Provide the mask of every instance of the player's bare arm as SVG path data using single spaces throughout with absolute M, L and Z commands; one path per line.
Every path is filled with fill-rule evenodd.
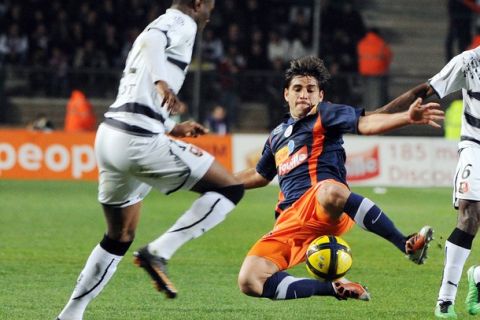
M 266 179 L 261 175 L 257 172 L 255 168 L 250 168 L 239 172 L 235 174 L 235 177 L 239 180 L 244 184 L 245 189 L 252 189 L 262 187 L 267 185 L 271 182 L 270 181 Z
M 409 90 L 382 107 L 370 112 L 365 113 L 368 115 L 374 113 L 382 113 L 389 114 L 401 112 L 407 110 L 414 101 L 418 98 L 424 99 L 429 97 L 433 95 L 434 91 L 431 86 L 427 83 L 422 83 Z
M 196 137 L 200 135 L 203 135 L 209 132 L 209 130 L 203 126 L 194 121 L 189 120 L 175 125 L 175 126 L 169 134 L 175 137 Z
M 407 111 L 392 114 L 376 113 L 370 114 L 359 119 L 358 128 L 359 133 L 365 135 L 371 135 L 384 133 L 394 129 L 402 127 L 411 124 L 421 124 L 428 125 L 439 128 L 440 126 L 437 122 L 444 119 L 444 113 L 438 103 L 431 102 L 426 104 L 422 104 L 422 99 L 418 97 L 410 106 L 409 110 Z

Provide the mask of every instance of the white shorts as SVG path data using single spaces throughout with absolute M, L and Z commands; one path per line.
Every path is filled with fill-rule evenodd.
M 480 156 L 480 148 L 474 147 L 470 147 L 461 149 L 454 178 L 453 203 L 454 207 L 458 209 L 458 199 L 480 201 L 480 166 L 479 162 Z
M 168 194 L 181 189 L 191 189 L 206 173 L 214 161 L 214 157 L 208 153 L 190 144 L 171 139 L 165 135 L 160 134 L 149 137 L 133 135 L 112 127 L 106 124 L 101 124 L 97 132 L 95 143 L 95 151 L 99 173 L 98 199 L 100 203 L 121 207 L 125 207 L 139 202 L 148 194 L 152 187 L 157 189 L 163 193 Z

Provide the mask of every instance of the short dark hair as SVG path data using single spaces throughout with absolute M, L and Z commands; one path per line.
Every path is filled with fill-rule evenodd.
M 315 56 L 308 56 L 295 59 L 290 61 L 290 65 L 285 74 L 285 79 L 284 88 L 288 88 L 293 78 L 297 76 L 309 76 L 313 77 L 317 80 L 320 90 L 324 88 L 328 82 L 330 78 L 330 74 L 324 64 L 323 60 Z

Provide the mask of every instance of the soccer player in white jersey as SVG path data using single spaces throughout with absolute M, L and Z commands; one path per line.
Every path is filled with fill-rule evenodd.
M 445 250 L 445 262 L 441 286 L 439 292 L 438 300 L 434 315 L 439 318 L 457 319 L 454 307 L 457 290 L 464 265 L 470 253 L 473 240 L 480 225 L 480 169 L 477 165 L 480 159 L 480 46 L 474 49 L 466 51 L 452 58 L 442 70 L 428 81 L 431 89 L 441 98 L 453 92 L 461 90 L 463 98 L 463 111 L 461 131 L 461 139 L 459 143 L 459 157 L 454 179 L 453 202 L 454 206 L 458 211 L 458 218 L 456 226 L 446 241 Z M 468 270 L 468 276 L 469 290 L 466 303 L 467 309 L 470 314 L 480 313 L 480 308 L 478 292 L 478 284 L 480 280 L 480 268 L 474 266 Z
M 242 198 L 245 188 L 209 154 L 189 144 L 170 138 L 167 134 L 174 137 L 195 136 L 206 133 L 206 129 L 192 120 L 177 124 L 169 118 L 169 112 L 174 112 L 183 106 L 176 95 L 183 83 L 187 68 L 191 60 L 193 46 L 197 28 L 202 29 L 208 21 L 216 0 L 173 0 L 172 6 L 164 14 L 148 25 L 135 41 L 127 59 L 117 98 L 105 115 L 105 120 L 98 129 L 95 144 L 95 148 L 99 171 L 99 201 L 102 205 L 107 224 L 107 231 L 100 243 L 93 249 L 78 279 L 74 291 L 58 319 L 63 320 L 82 319 L 85 310 L 90 301 L 99 294 L 114 273 L 118 264 L 125 254 L 133 240 L 140 213 L 141 202 L 153 187 L 166 194 L 185 188 L 201 195 L 166 233 L 134 253 L 137 264 L 146 270 L 156 283 L 158 289 L 172 299 L 177 293 L 167 276 L 165 270 L 166 262 L 180 246 L 220 223 Z

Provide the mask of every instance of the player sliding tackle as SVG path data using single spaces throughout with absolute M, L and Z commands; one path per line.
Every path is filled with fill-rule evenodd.
M 404 106 L 408 111 L 391 114 L 374 113 L 364 116 L 364 110 L 345 105 L 333 104 L 324 101 L 324 88 L 330 76 L 321 59 L 314 57 L 305 57 L 292 61 L 285 74 L 284 97 L 289 107 L 290 117 L 274 129 L 266 142 L 260 159 L 255 169 L 248 169 L 236 175 L 249 190 L 267 185 L 274 177 L 278 176 L 281 195 L 275 211 L 277 218 L 273 229 L 259 240 L 249 251 L 240 270 L 238 281 L 241 291 L 247 295 L 278 300 L 303 298 L 313 296 L 334 296 L 340 299 L 354 298 L 369 301 L 369 294 L 362 285 L 345 279 L 329 282 L 294 277 L 283 271 L 304 261 L 306 250 L 311 241 L 322 235 L 341 235 L 350 230 L 355 223 L 364 229 L 385 238 L 418 265 L 424 262 L 433 231 L 431 227 L 426 226 L 413 236 L 406 236 L 399 231 L 388 217 L 374 202 L 349 190 L 346 180 L 345 153 L 342 136 L 346 133 L 353 133 L 367 135 L 379 134 L 411 124 L 421 124 L 439 127 L 438 121 L 443 119 L 444 115 L 437 103 L 422 104 L 422 99 L 414 99 L 410 96 L 395 100 L 396 107 Z

